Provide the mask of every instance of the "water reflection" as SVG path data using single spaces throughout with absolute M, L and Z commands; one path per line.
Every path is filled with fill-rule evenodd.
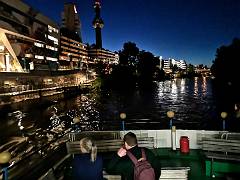
M 0 127 L 1 133 L 1 151 L 10 147 L 15 147 L 16 141 L 16 137 L 19 138 L 19 142 L 26 145 L 25 152 L 40 147 L 45 143 L 54 139 L 65 132 L 72 131 L 114 130 L 119 130 L 123 127 L 119 116 L 121 112 L 126 113 L 125 126 L 126 130 L 133 129 L 162 129 L 169 128 L 169 120 L 166 115 L 166 111 L 173 110 L 175 114 L 172 125 L 176 125 L 178 129 L 221 129 L 222 121 L 218 119 L 216 107 L 216 98 L 212 93 L 211 79 L 205 78 L 195 78 L 193 79 L 177 79 L 161 82 L 156 82 L 153 87 L 147 90 L 138 89 L 124 93 L 117 91 L 102 91 L 97 98 L 91 94 L 85 95 L 80 95 L 74 98 L 59 102 L 55 102 L 50 105 L 43 107 L 36 107 L 26 104 L 13 110 L 10 117 L 2 118 Z M 20 130 L 21 125 L 25 128 Z M 13 144 L 6 144 L 11 141 Z M 22 135 L 24 132 L 24 138 Z
M 198 77 L 195 77 L 194 80 L 194 96 L 197 97 L 198 95 L 198 88 L 199 90 L 198 83 Z
M 207 82 L 206 77 L 202 77 L 202 90 L 203 96 L 206 96 L 207 92 Z
M 62 141 L 59 137 L 71 131 L 96 130 L 100 130 L 99 121 L 99 113 L 96 109 L 95 105 L 96 103 L 95 98 L 91 99 L 86 96 L 79 96 L 78 98 L 74 98 L 67 101 L 59 102 L 54 102 L 54 104 L 49 106 L 44 109 L 38 108 L 33 109 L 30 106 L 31 111 L 25 112 L 19 110 L 8 113 L 7 119 L 2 123 L 1 130 L 0 152 L 5 151 L 9 151 L 12 156 L 12 162 L 16 162 L 27 156 L 30 152 L 38 150 L 39 155 L 42 156 L 46 155 L 50 150 L 55 148 L 59 146 L 59 144 L 64 143 L 65 140 Z M 41 116 L 36 115 L 41 113 Z M 44 147 L 49 143 L 49 146 Z
M 185 88 L 186 79 L 181 79 L 180 87 L 181 89 L 181 93 L 185 93 L 185 90 L 186 86 Z
M 178 98 L 178 92 L 177 81 L 175 78 L 171 83 L 171 87 L 170 85 L 171 89 L 171 97 L 173 102 L 176 102 Z

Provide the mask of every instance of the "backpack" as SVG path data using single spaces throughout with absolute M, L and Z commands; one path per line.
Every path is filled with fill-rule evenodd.
M 127 151 L 127 154 L 128 156 L 134 164 L 134 180 L 155 180 L 155 174 L 154 170 L 149 162 L 147 161 L 145 152 L 143 148 L 141 148 L 142 156 L 143 157 L 138 160 L 136 158 L 131 152 Z

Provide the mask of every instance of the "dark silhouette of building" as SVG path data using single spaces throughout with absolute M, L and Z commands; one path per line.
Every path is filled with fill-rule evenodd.
M 77 11 L 76 6 L 74 3 L 65 3 L 64 6 L 64 11 L 62 13 L 62 29 L 67 29 L 70 33 L 68 34 L 74 34 L 79 36 L 79 40 L 78 41 L 82 42 L 81 33 L 81 25 L 79 16 Z
M 96 38 L 96 47 L 97 49 L 101 49 L 102 47 L 102 40 L 101 29 L 103 28 L 104 24 L 104 23 L 100 15 L 101 5 L 100 0 L 96 0 L 94 4 L 95 13 L 95 17 L 93 21 L 93 27 L 95 28 Z

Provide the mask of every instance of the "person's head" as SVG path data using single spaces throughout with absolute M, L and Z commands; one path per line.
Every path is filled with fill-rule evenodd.
M 133 148 L 131 147 L 135 147 L 137 144 L 137 138 L 135 134 L 131 132 L 128 132 L 124 137 L 124 139 L 123 137 L 125 147 L 127 150 Z
M 97 149 L 96 145 L 92 142 L 92 140 L 86 137 L 87 138 L 82 138 L 80 141 L 80 149 L 82 153 L 90 153 L 91 155 L 91 160 L 93 163 L 96 159 L 97 155 Z

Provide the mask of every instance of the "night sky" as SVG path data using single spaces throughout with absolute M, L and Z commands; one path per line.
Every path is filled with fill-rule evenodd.
M 103 41 L 103 47 L 113 51 L 122 49 L 123 43 L 129 41 L 135 42 L 139 48 L 151 52 L 157 56 L 162 56 L 165 58 L 185 59 L 187 63 L 198 64 L 204 64 L 210 66 L 215 57 L 216 49 L 222 45 L 227 45 L 231 43 L 232 39 L 236 37 L 240 38 L 240 0 L 117 0 L 102 0 L 102 9 L 101 14 L 104 21 L 105 25 L 102 31 Z M 95 43 L 95 34 L 91 24 L 94 17 L 93 0 L 72 0 L 77 3 L 77 8 L 80 16 L 82 27 L 82 37 L 84 42 L 90 44 Z M 24 0 L 24 1 L 55 21 L 60 25 L 61 23 L 61 14 L 65 0 Z

